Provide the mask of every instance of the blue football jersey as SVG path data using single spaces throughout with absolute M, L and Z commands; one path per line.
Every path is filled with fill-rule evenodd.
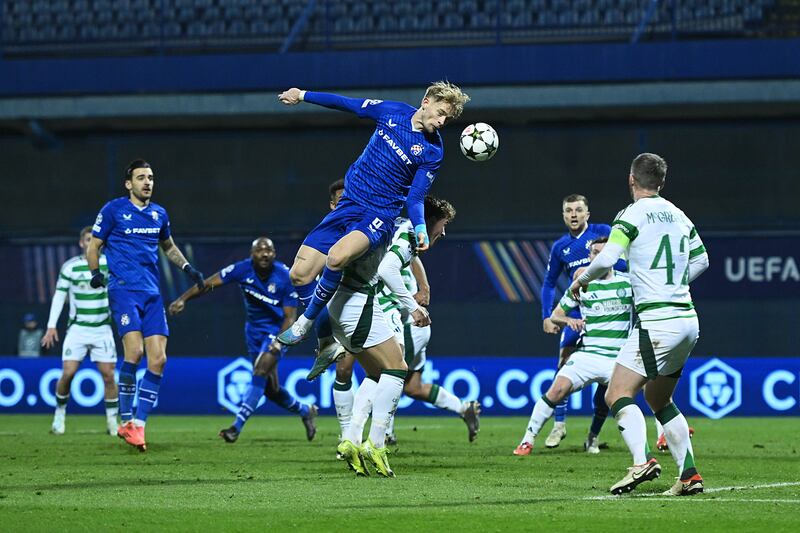
M 566 271 L 570 279 L 570 283 L 575 272 L 578 268 L 586 266 L 590 263 L 589 256 L 590 242 L 598 237 L 610 235 L 611 229 L 609 225 L 603 224 L 588 224 L 586 230 L 576 237 L 568 232 L 554 243 L 551 249 L 546 275 L 541 289 L 542 319 L 548 318 L 552 313 L 556 283 L 561 273 Z M 626 271 L 627 267 L 625 261 L 621 260 L 615 266 L 616 270 Z
M 169 219 L 166 210 L 161 206 L 152 202 L 142 208 L 133 204 L 128 197 L 121 197 L 108 202 L 98 214 L 92 229 L 92 235 L 104 241 L 104 249 L 110 274 L 108 288 L 159 293 L 158 247 L 160 242 L 171 236 Z
M 412 202 L 419 206 L 434 180 L 443 158 L 443 143 L 439 133 L 428 134 L 413 128 L 412 119 L 416 109 L 406 103 L 367 99 L 354 99 L 326 93 L 306 92 L 304 101 L 351 112 L 363 118 L 370 118 L 376 122 L 376 128 L 361 155 L 349 168 L 345 176 L 345 187 L 344 196 L 378 214 L 391 217 L 398 216 L 408 199 L 410 215 L 414 224 L 425 223 L 421 210 L 412 209 Z
M 254 268 L 251 258 L 248 258 L 228 266 L 220 271 L 220 276 L 224 284 L 237 282 L 241 289 L 247 316 L 247 325 L 261 331 L 275 334 L 279 332 L 284 318 L 284 307 L 298 307 L 298 297 L 290 281 L 288 267 L 279 261 L 275 261 L 271 272 L 266 279 L 260 278 Z

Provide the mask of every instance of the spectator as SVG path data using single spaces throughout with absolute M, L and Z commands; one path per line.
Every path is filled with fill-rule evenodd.
M 41 340 L 44 334 L 44 330 L 40 327 L 37 319 L 34 313 L 26 313 L 23 318 L 23 328 L 20 330 L 18 340 L 18 355 L 22 357 L 39 357 L 41 354 Z

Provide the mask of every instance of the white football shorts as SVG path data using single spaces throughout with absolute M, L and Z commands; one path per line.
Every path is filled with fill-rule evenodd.
M 112 330 L 110 325 L 91 327 L 73 325 L 68 328 L 62 347 L 62 361 L 82 361 L 88 353 L 92 362 L 113 363 L 117 361 L 116 347 Z
M 647 321 L 641 322 L 633 329 L 626 343 L 620 350 L 616 362 L 621 365 L 651 380 L 660 375 L 672 375 L 681 370 L 699 338 L 699 324 L 697 316 L 656 321 Z

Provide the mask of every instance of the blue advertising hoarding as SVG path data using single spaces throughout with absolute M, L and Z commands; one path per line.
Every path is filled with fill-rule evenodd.
M 800 416 L 800 358 L 694 358 L 689 360 L 675 395 L 675 401 L 686 415 L 719 418 L 726 416 Z M 484 415 L 529 415 L 534 401 L 546 390 L 554 375 L 552 358 L 536 357 L 438 357 L 426 364 L 422 380 L 437 383 L 466 400 L 480 400 Z M 169 360 L 156 410 L 165 414 L 217 414 L 234 413 L 250 382 L 251 365 L 246 358 L 176 358 Z M 29 359 L 13 357 L 0 357 L 0 413 L 49 413 L 55 405 L 55 385 L 60 375 L 60 361 L 56 358 Z M 280 364 L 281 383 L 302 401 L 319 405 L 323 414 L 334 414 L 332 390 L 335 375 L 332 369 L 311 384 L 304 379 L 312 362 L 312 357 L 287 357 Z M 75 376 L 69 409 L 71 413 L 97 413 L 102 411 L 103 381 L 93 365 L 86 362 Z M 571 395 L 570 411 L 577 414 L 591 414 L 593 387 Z M 400 414 L 435 415 L 443 412 L 426 404 L 403 397 L 399 409 Z M 258 411 L 262 414 L 287 414 L 267 401 Z M 357 367 L 355 381 L 359 382 L 364 375 Z M 138 378 L 145 372 L 141 367 Z

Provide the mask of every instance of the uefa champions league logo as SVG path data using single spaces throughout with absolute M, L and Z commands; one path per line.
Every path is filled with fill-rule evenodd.
M 240 405 L 244 398 L 250 386 L 252 378 L 252 365 L 247 359 L 240 357 L 219 370 L 217 378 L 217 399 L 219 404 L 234 414 L 238 413 Z M 258 405 L 261 406 L 266 399 L 262 396 Z
M 718 359 L 715 358 L 690 373 L 690 402 L 692 406 L 710 418 L 715 419 L 721 418 L 737 408 L 741 405 L 741 373 Z

